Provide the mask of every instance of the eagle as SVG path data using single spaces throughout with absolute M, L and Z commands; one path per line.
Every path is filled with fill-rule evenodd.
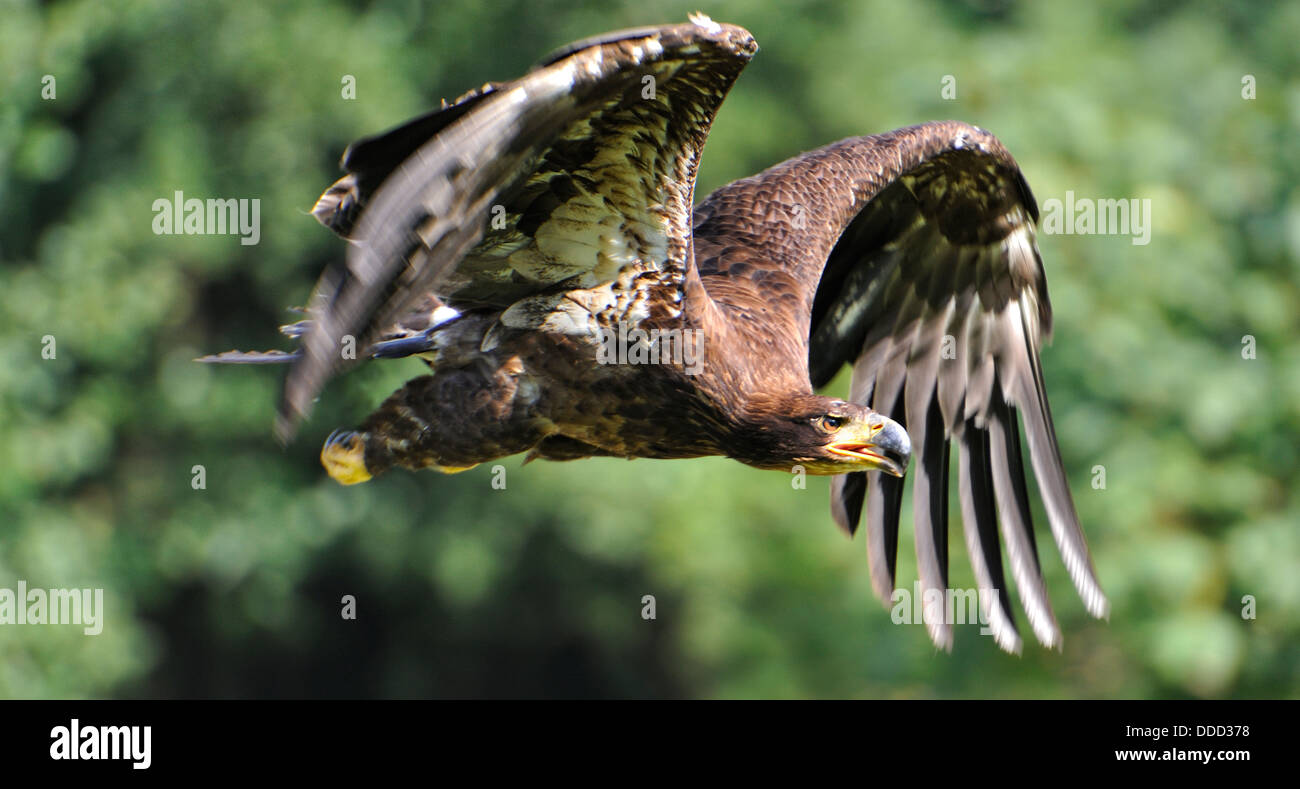
M 281 328 L 299 341 L 296 351 L 226 352 L 203 361 L 288 364 L 275 429 L 287 441 L 329 379 L 361 361 L 417 356 L 430 368 L 387 398 L 358 428 L 331 433 L 320 455 L 327 473 L 343 485 L 363 482 L 396 467 L 454 472 L 521 452 L 530 459 L 729 457 L 759 469 L 830 476 L 832 519 L 852 538 L 865 516 L 871 583 L 878 598 L 892 606 L 905 473 L 911 465 L 915 546 L 925 625 L 936 647 L 951 650 L 954 607 L 948 577 L 950 456 L 955 442 L 962 529 L 978 589 L 979 615 L 1001 648 L 1019 654 L 1022 644 L 1004 572 L 1002 544 L 1028 624 L 1041 644 L 1056 649 L 1062 642 L 1036 549 L 1020 430 L 1062 562 L 1090 614 L 1106 618 L 1108 610 L 1067 485 L 1038 355 L 1051 330 L 1052 313 L 1035 233 L 1038 207 L 1015 160 L 992 133 L 951 120 L 841 140 L 720 188 L 694 206 L 694 188 L 701 152 L 718 108 L 758 46 L 749 31 L 693 14 L 687 23 L 612 32 L 562 47 L 516 81 L 487 84 L 401 126 L 350 145 L 341 162 L 347 174 L 326 190 L 311 213 L 349 243 L 345 260 L 324 272 L 301 321 Z M 848 399 L 817 394 L 846 364 L 853 368 Z

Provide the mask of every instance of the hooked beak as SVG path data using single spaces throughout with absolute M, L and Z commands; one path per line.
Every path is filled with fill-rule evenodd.
M 877 415 L 881 422 L 875 425 L 860 425 L 845 429 L 826 448 L 832 453 L 855 460 L 866 467 L 854 470 L 879 470 L 897 477 L 904 476 L 911 454 L 910 439 L 905 429 L 893 420 Z

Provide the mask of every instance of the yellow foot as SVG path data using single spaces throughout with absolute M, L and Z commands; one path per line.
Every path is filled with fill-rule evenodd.
M 321 461 L 329 475 L 338 482 L 344 485 L 352 485 L 370 480 L 372 476 L 366 468 L 364 460 L 365 435 L 354 431 L 334 431 L 326 441 L 320 455 Z

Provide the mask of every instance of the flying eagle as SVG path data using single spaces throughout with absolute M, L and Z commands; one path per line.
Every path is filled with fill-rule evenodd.
M 832 475 L 832 518 L 852 536 L 865 509 L 872 587 L 888 608 L 893 593 L 904 474 L 913 453 L 915 542 L 927 629 L 936 646 L 951 649 L 952 598 L 948 593 L 949 444 L 957 443 L 960 508 L 983 616 L 1001 648 L 1018 653 L 1021 645 L 1003 570 L 999 531 L 1030 628 L 1045 646 L 1062 642 L 1037 556 L 1018 425 L 1022 426 L 1055 543 L 1089 613 L 1108 615 L 1066 481 L 1044 387 L 1038 349 L 1051 330 L 1051 310 L 1035 234 L 1037 205 L 1012 155 L 986 130 L 958 122 L 934 122 L 834 143 L 718 189 L 692 209 L 699 158 L 718 106 L 758 47 L 747 30 L 694 15 L 689 23 L 614 32 L 565 46 L 516 81 L 486 84 L 443 107 L 348 148 L 341 162 L 348 174 L 325 191 L 312 213 L 350 243 L 345 264 L 325 272 L 309 304 L 307 319 L 283 329 L 301 342 L 296 352 L 222 353 L 209 362 L 290 362 L 276 428 L 287 440 L 328 379 L 361 359 L 420 356 L 432 371 L 397 390 L 355 430 L 333 433 L 320 454 L 328 474 L 344 484 L 363 482 L 395 466 L 455 471 L 525 451 L 530 459 L 730 457 L 760 469 Z M 815 394 L 847 363 L 854 369 L 848 400 Z

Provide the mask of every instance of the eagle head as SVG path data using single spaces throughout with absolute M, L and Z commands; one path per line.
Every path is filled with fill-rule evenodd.
M 899 478 L 905 473 L 911 454 L 911 442 L 905 429 L 898 423 L 864 406 L 833 398 L 809 395 L 750 398 L 744 423 L 736 433 L 732 457 L 758 468 L 791 471 L 798 465 L 808 474 L 833 475 L 861 471 L 883 471 Z

